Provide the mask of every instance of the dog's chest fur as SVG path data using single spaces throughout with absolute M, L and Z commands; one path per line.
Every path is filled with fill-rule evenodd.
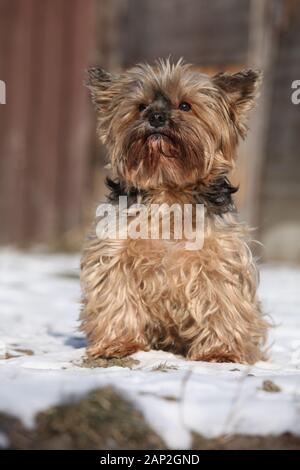
M 157 315 L 162 315 L 161 306 L 168 304 L 167 311 L 176 309 L 176 305 L 182 305 L 183 299 L 187 297 L 185 293 L 187 280 L 196 278 L 200 271 L 217 271 L 224 268 L 217 261 L 223 252 L 223 247 L 232 243 L 236 238 L 235 208 L 231 197 L 237 190 L 224 177 L 217 180 L 213 185 L 206 187 L 201 185 L 182 188 L 159 188 L 146 191 L 126 187 L 118 181 L 108 180 L 107 184 L 110 190 L 108 200 L 117 205 L 121 196 L 127 196 L 129 210 L 135 204 L 144 203 L 150 210 L 151 204 L 161 205 L 166 203 L 170 206 L 173 204 L 188 205 L 204 204 L 204 246 L 198 250 L 186 250 L 184 237 L 178 240 L 150 239 L 123 239 L 119 249 L 125 253 L 121 262 L 126 264 L 138 290 L 145 303 L 152 306 L 153 312 L 158 309 Z M 161 287 L 158 297 L 155 287 L 158 282 Z M 231 228 L 224 233 L 223 229 L 226 226 Z

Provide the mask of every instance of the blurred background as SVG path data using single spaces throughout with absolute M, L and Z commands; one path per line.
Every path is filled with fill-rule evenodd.
M 292 103 L 292 82 L 300 78 L 300 0 L 36 0 L 0 0 L 0 79 L 6 83 L 6 104 L 0 104 L 0 244 L 26 246 L 42 244 L 58 249 L 76 249 L 80 247 L 82 236 L 93 216 L 96 205 L 105 193 L 104 179 L 108 171 L 104 169 L 105 152 L 96 141 L 94 113 L 86 90 L 83 85 L 84 71 L 87 66 L 97 64 L 112 71 L 120 70 L 139 61 L 149 61 L 171 55 L 175 60 L 182 57 L 210 74 L 223 70 L 237 71 L 248 66 L 262 68 L 265 76 L 258 107 L 251 115 L 249 138 L 240 147 L 238 168 L 232 178 L 241 188 L 236 199 L 244 219 L 256 228 L 256 236 L 264 245 L 263 256 L 265 260 L 300 262 L 300 106 Z

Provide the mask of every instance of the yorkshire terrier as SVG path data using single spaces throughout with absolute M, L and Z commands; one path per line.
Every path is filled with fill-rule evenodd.
M 152 204 L 204 204 L 204 244 L 200 250 L 186 250 L 181 240 L 114 238 L 99 239 L 94 229 L 88 238 L 82 255 L 81 274 L 83 301 L 81 316 L 81 329 L 86 333 L 88 341 L 87 354 L 91 357 L 123 357 L 139 350 L 160 349 L 180 354 L 191 360 L 202 361 L 252 363 L 264 359 L 264 346 L 268 324 L 262 315 L 257 297 L 257 270 L 249 248 L 249 229 L 238 221 L 231 195 L 237 190 L 229 182 L 227 175 L 234 168 L 238 140 L 246 135 L 246 118 L 255 101 L 261 77 L 259 71 L 245 70 L 238 73 L 219 73 L 213 76 L 200 73 L 198 69 L 181 61 L 173 64 L 168 61 L 159 61 L 153 65 L 141 64 L 119 74 L 111 74 L 97 67 L 88 71 L 87 85 L 97 112 L 99 137 L 108 150 L 113 177 L 109 182 L 110 192 L 109 201 L 116 203 L 119 195 L 127 195 L 130 204 L 140 201 L 148 207 Z

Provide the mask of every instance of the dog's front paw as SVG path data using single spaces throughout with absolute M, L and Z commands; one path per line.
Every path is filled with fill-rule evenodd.
M 196 352 L 194 351 L 188 354 L 188 356 L 187 356 L 189 360 L 198 361 L 208 362 L 221 363 L 239 363 L 243 362 L 239 356 L 231 352 L 226 353 L 228 352 L 220 351 L 216 350 L 208 353 L 200 352 Z
M 121 358 L 142 350 L 149 350 L 145 344 L 133 341 L 117 341 L 117 340 L 112 343 L 108 344 L 104 344 L 101 342 L 97 344 L 91 346 L 87 348 L 87 353 L 88 357 L 93 358 Z

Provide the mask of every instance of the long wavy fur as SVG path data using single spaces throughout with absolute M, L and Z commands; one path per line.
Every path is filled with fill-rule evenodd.
M 251 364 L 265 357 L 264 348 L 268 324 L 261 312 L 256 293 L 258 280 L 257 269 L 249 247 L 249 229 L 238 221 L 232 198 L 237 189 L 228 182 L 227 175 L 235 165 L 237 142 L 246 133 L 246 116 L 254 102 L 260 75 L 255 71 L 247 70 L 237 74 L 219 74 L 213 77 L 202 74 L 192 66 L 168 61 L 160 61 L 152 66 L 147 64 L 139 65 L 119 75 L 112 75 L 97 68 L 91 69 L 87 83 L 97 110 L 99 137 L 107 147 L 114 176 L 108 182 L 109 192 L 108 200 L 116 204 L 120 195 L 128 195 L 130 205 L 139 200 L 150 209 L 151 204 L 174 203 L 181 205 L 203 203 L 205 207 L 204 244 L 202 250 L 186 251 L 184 238 L 178 240 L 124 239 L 97 239 L 94 228 L 85 245 L 81 265 L 82 300 L 81 327 L 88 337 L 88 354 L 93 357 L 121 357 L 139 350 L 162 349 L 182 354 L 191 360 L 228 361 Z M 159 139 L 150 139 L 146 110 L 158 105 L 163 106 L 168 118 L 168 125 Z M 191 103 L 190 113 L 179 112 L 178 105 L 181 100 Z

